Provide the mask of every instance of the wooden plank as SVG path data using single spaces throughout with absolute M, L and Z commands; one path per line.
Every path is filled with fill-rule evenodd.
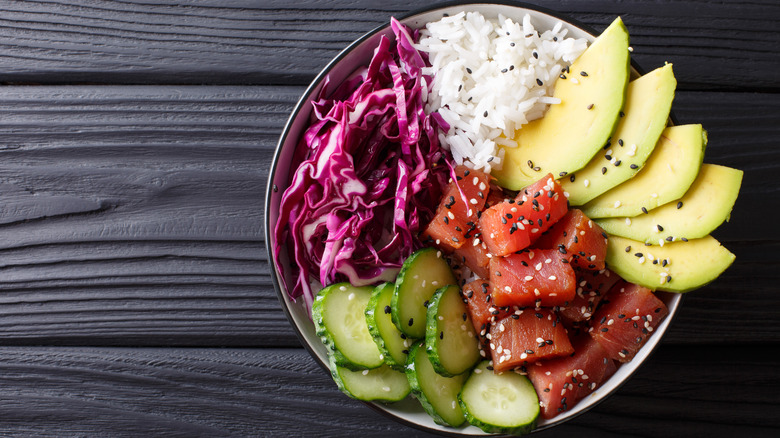
M 277 0 L 254 1 L 118 2 L 106 0 L 82 0 L 74 1 L 20 1 L 0 3 L 0 83 L 40 83 L 229 84 L 305 84 L 342 49 L 367 31 L 411 10 L 440 2 L 393 0 L 338 0 L 325 3 L 313 0 L 293 2 Z M 778 89 L 780 77 L 775 49 L 780 43 L 780 34 L 774 31 L 780 14 L 780 4 L 771 0 L 747 2 L 732 0 L 723 2 L 688 0 L 661 4 L 639 0 L 616 2 L 605 0 L 565 1 L 540 2 L 544 7 L 560 11 L 598 30 L 604 29 L 617 15 L 622 15 L 631 33 L 635 59 L 648 70 L 672 61 L 682 88 L 753 89 Z
M 60 436 L 137 436 L 142 434 L 188 436 L 305 436 L 314 429 L 322 438 L 359 434 L 368 438 L 405 435 L 432 436 L 394 422 L 338 392 L 330 377 L 301 349 L 52 348 L 1 347 L 0 360 L 0 429 L 7 435 Z M 706 347 L 661 347 L 621 389 L 591 411 L 557 428 L 540 433 L 539 437 L 668 436 L 725 436 L 738 433 L 758 437 L 770 436 L 780 425 L 780 420 L 775 414 L 780 406 L 775 395 L 780 388 L 776 379 L 768 379 L 780 364 L 774 352 L 758 350 L 749 356 L 731 355 Z
M 264 246 L 263 199 L 272 151 L 287 116 L 303 87 L 8 86 L 0 88 L 0 310 L 0 345 L 74 345 L 298 346 L 298 341 L 280 309 L 272 284 Z M 777 256 L 780 235 L 771 215 L 755 215 L 757 207 L 777 201 L 780 153 L 774 146 L 779 133 L 776 121 L 780 103 L 770 94 L 706 92 L 679 92 L 674 106 L 679 123 L 702 122 L 711 134 L 706 161 L 735 166 L 746 171 L 742 193 L 730 222 L 715 234 L 737 257 L 736 263 L 715 283 L 686 297 L 684 306 L 665 341 L 674 344 L 748 342 L 780 342 L 780 311 L 774 303 L 779 269 Z

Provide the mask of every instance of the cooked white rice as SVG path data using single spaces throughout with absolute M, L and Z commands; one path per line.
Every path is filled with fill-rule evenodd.
M 542 116 L 549 104 L 560 103 L 559 99 L 551 97 L 555 81 L 561 73 L 561 69 L 567 66 L 587 48 L 586 39 L 565 38 L 567 31 L 560 22 L 552 29 L 538 34 L 527 14 L 519 24 L 499 14 L 498 20 L 488 19 L 476 12 L 461 13 L 427 24 L 422 33 L 417 49 L 428 53 L 431 67 L 424 72 L 435 77 L 425 107 L 428 112 L 437 111 L 452 128 L 439 139 L 450 150 L 456 163 L 489 172 L 500 167 L 502 157 L 498 155 L 497 143 L 514 146 L 514 142 L 508 141 L 522 125 Z

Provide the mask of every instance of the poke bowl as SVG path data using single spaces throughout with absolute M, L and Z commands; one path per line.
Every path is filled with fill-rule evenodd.
M 298 262 L 285 241 L 281 241 L 275 231 L 279 223 L 285 221 L 290 213 L 281 207 L 284 193 L 293 183 L 293 175 L 305 156 L 302 144 L 304 133 L 316 120 L 316 106 L 311 103 L 332 92 L 358 69 L 369 65 L 382 38 L 395 39 L 394 30 L 389 22 L 358 39 L 341 52 L 323 69 L 306 90 L 292 112 L 278 143 L 270 171 L 265 208 L 265 232 L 269 259 L 273 267 L 271 274 L 282 307 L 302 344 L 325 370 L 330 370 L 328 350 L 318 334 L 312 319 L 311 302 L 302 297 L 292 298 L 291 289 L 296 283 L 294 268 Z M 428 23 L 464 12 L 477 12 L 490 19 L 494 19 L 500 15 L 520 23 L 527 15 L 540 32 L 563 26 L 569 37 L 583 39 L 592 44 L 598 36 L 597 32 L 558 13 L 534 6 L 515 2 L 492 2 L 488 3 L 445 3 L 397 17 L 398 22 L 412 30 L 423 28 Z M 587 411 L 616 391 L 648 358 L 661 341 L 680 306 L 683 294 L 659 291 L 655 294 L 667 306 L 668 314 L 655 328 L 631 361 L 619 364 L 615 372 L 594 391 L 551 419 L 538 419 L 533 430 L 544 430 L 563 423 Z M 468 423 L 458 427 L 439 424 L 425 411 L 414 397 L 410 396 L 400 401 L 389 403 L 366 401 L 368 406 L 393 419 L 406 425 L 431 432 L 455 436 L 476 436 L 493 434 Z M 322 286 L 314 274 L 309 286 L 315 294 Z M 631 78 L 639 77 L 643 72 L 632 61 Z

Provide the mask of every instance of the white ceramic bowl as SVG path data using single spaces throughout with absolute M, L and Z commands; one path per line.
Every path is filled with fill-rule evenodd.
M 320 92 L 325 76 L 330 76 L 332 83 L 339 83 L 359 66 L 368 64 L 381 35 L 393 36 L 388 21 L 387 25 L 377 28 L 358 39 L 336 56 L 313 81 L 295 107 L 281 135 L 271 167 L 266 198 L 265 233 L 269 259 L 273 267 L 272 278 L 282 306 L 302 343 L 319 363 L 327 370 L 326 350 L 317 336 L 302 299 L 295 302 L 290 299 L 281 279 L 282 274 L 278 268 L 280 264 L 288 267 L 289 263 L 284 249 L 277 260 L 273 250 L 275 243 L 273 230 L 279 219 L 280 200 L 297 163 L 291 163 L 294 151 L 302 134 L 311 122 L 311 99 Z M 438 20 L 445 14 L 454 15 L 461 11 L 477 11 L 488 17 L 496 17 L 499 13 L 520 22 L 525 14 L 530 14 L 533 25 L 540 31 L 550 29 L 560 21 L 569 29 L 569 36 L 587 39 L 592 42 L 595 38 L 594 33 L 584 26 L 553 12 L 527 4 L 494 2 L 490 3 L 448 3 L 398 17 L 401 22 L 413 28 L 423 27 L 425 23 Z M 596 391 L 579 402 L 570 410 L 559 415 L 551 420 L 540 420 L 536 430 L 543 430 L 565 422 L 583 413 L 617 390 L 642 364 L 659 343 L 678 309 L 682 294 L 658 293 L 669 309 L 669 314 L 632 361 L 619 367 L 616 373 Z M 404 401 L 392 404 L 366 403 L 371 407 L 402 423 L 431 432 L 460 436 L 478 436 L 486 434 L 476 427 L 470 426 L 455 428 L 438 425 L 425 413 L 415 399 L 409 397 Z M 634 64 L 634 77 L 639 68 Z M 334 383 L 333 390 L 338 391 Z

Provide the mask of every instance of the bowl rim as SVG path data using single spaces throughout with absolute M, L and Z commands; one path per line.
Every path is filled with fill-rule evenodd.
M 271 279 L 278 299 L 287 319 L 301 344 L 320 367 L 330 374 L 329 365 L 321 359 L 305 337 L 300 326 L 296 324 L 285 299 L 287 293 L 282 285 L 277 268 L 278 261 L 272 246 L 273 230 L 276 224 L 271 224 L 269 212 L 274 194 L 283 189 L 276 186 L 273 181 L 280 163 L 281 153 L 284 145 L 292 134 L 291 129 L 300 112 L 309 104 L 312 93 L 320 87 L 333 69 L 356 48 L 369 39 L 389 28 L 390 24 L 389 18 L 385 23 L 379 25 L 357 38 L 343 49 L 321 69 L 303 92 L 294 107 L 285 123 L 274 150 L 273 157 L 269 171 L 264 204 L 264 236 L 267 255 L 271 270 Z M 563 13 L 538 5 L 519 1 L 499 0 L 481 2 L 464 0 L 451 0 L 415 9 L 406 13 L 392 16 L 403 22 L 416 16 L 454 7 L 483 6 L 505 6 L 529 10 L 548 15 L 570 26 L 577 27 L 595 38 L 600 34 L 592 27 Z M 620 389 L 649 358 L 654 353 L 681 306 L 685 294 L 676 294 L 676 305 L 669 309 L 669 313 L 662 323 L 661 337 L 655 337 L 655 341 L 637 366 L 605 394 L 595 401 L 560 420 L 537 426 L 532 432 L 539 432 L 567 422 L 587 412 L 604 401 Z M 456 428 L 451 430 L 432 428 L 412 421 L 381 408 L 374 402 L 362 401 L 371 409 L 396 422 L 419 430 L 444 436 L 459 437 L 476 435 L 465 435 Z M 633 74 L 643 75 L 647 72 L 640 65 L 630 56 L 630 66 L 633 70 Z M 672 109 L 669 116 L 672 125 L 678 125 L 677 120 Z M 500 434 L 486 434 L 483 436 L 505 436 Z

